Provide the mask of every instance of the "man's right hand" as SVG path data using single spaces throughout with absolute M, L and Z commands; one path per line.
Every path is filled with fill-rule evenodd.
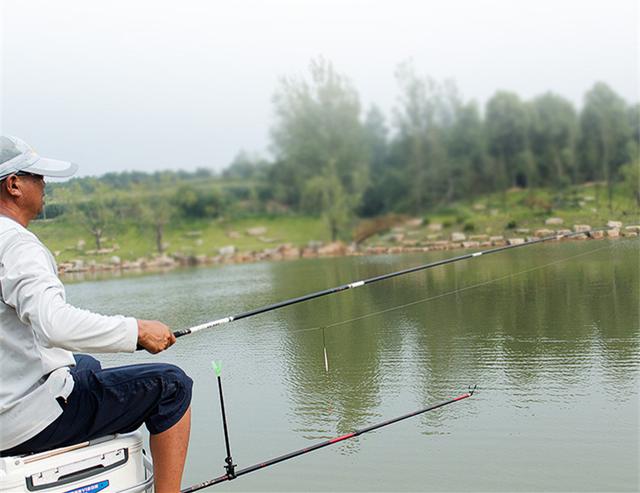
M 166 349 L 175 343 L 176 339 L 169 327 L 161 322 L 157 321 L 143 320 L 138 320 L 138 338 L 137 343 L 149 352 L 155 354 L 160 352 Z

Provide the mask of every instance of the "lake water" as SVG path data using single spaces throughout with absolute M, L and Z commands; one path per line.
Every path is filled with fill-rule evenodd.
M 221 360 L 233 458 L 240 468 L 462 394 L 470 384 L 478 384 L 477 394 L 466 400 L 214 487 L 222 491 L 635 491 L 639 490 L 640 284 L 640 241 L 578 241 L 530 246 L 416 273 L 253 317 L 179 339 L 175 346 L 161 355 L 99 355 L 105 366 L 152 361 L 175 362 L 194 378 L 193 427 L 184 487 L 223 474 L 225 453 L 216 383 L 210 361 Z M 460 252 L 437 252 L 427 254 L 316 259 L 186 270 L 163 274 L 69 284 L 68 297 L 70 303 L 104 313 L 122 313 L 163 320 L 177 330 L 302 294 L 455 255 Z M 324 368 L 322 325 L 330 370 Z

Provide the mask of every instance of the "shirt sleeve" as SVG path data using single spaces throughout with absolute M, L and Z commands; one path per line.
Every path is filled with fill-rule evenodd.
M 136 319 L 122 316 L 105 316 L 74 307 L 66 302 L 64 287 L 53 268 L 49 255 L 44 246 L 30 239 L 19 239 L 11 244 L 5 251 L 0 266 L 0 286 L 4 302 L 15 309 L 21 322 L 31 327 L 44 346 L 61 348 L 73 351 L 100 352 L 133 352 L 136 348 L 138 331 Z

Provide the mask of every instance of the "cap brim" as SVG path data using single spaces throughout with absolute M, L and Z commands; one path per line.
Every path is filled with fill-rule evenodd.
M 63 178 L 72 176 L 78 169 L 78 165 L 74 163 L 44 158 L 40 158 L 28 167 L 21 169 L 24 171 L 35 174 L 50 177 L 54 177 Z

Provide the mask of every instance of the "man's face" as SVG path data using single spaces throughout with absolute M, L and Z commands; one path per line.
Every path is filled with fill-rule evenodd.
M 18 177 L 22 185 L 24 206 L 30 213 L 31 217 L 34 218 L 38 216 L 42 211 L 44 206 L 45 182 L 44 177 L 40 175 L 26 174 L 18 176 Z

